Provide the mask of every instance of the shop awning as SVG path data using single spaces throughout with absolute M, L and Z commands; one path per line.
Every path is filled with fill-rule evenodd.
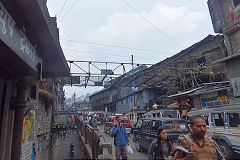
M 168 96 L 168 98 L 176 97 L 185 95 L 193 92 L 202 88 L 203 87 L 200 87 L 187 91 L 176 94 Z
M 232 59 L 240 56 L 240 53 L 236 53 L 238 54 L 234 54 L 223 58 L 216 61 L 212 62 L 213 64 L 220 63 L 228 61 Z

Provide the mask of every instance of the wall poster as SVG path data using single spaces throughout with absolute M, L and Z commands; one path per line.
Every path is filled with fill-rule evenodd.
M 36 137 L 35 128 L 36 125 L 34 124 L 36 123 L 35 120 L 36 119 L 35 117 L 36 115 L 35 110 L 29 110 L 25 113 L 23 122 L 22 139 L 22 148 L 21 160 L 34 160 L 36 155 L 35 154 L 35 145 L 34 141 Z

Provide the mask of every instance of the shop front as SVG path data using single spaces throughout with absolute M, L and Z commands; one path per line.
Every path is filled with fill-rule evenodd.
M 53 31 L 52 26 L 48 26 L 51 19 L 46 9 L 42 9 L 46 5 L 44 1 L 29 1 L 9 0 L 7 1 L 0 1 L 0 64 L 0 159 L 19 159 L 29 156 L 27 152 L 22 153 L 22 148 L 27 151 L 33 146 L 29 145 L 21 145 L 24 144 L 32 143 L 27 137 L 32 133 L 24 132 L 24 127 L 29 127 L 28 125 L 24 126 L 24 119 L 27 123 L 29 119 L 25 118 L 27 114 L 34 106 L 34 102 L 38 101 L 38 90 L 39 82 L 42 77 L 57 76 L 68 76 L 69 72 L 66 60 L 63 55 L 59 42 L 57 42 L 57 34 L 53 34 L 56 30 L 56 26 Z M 24 143 L 23 142 L 24 137 L 26 138 Z M 37 24 L 36 21 L 42 22 Z M 45 43 L 47 40 L 48 44 Z

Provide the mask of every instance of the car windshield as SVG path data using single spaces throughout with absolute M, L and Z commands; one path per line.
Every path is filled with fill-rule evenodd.
M 163 113 L 163 117 L 171 116 L 169 117 L 173 118 L 179 118 L 177 116 L 177 114 L 178 116 L 177 111 L 173 110 L 174 111 L 164 111 Z
M 121 119 L 122 123 L 128 123 L 128 121 L 127 117 L 121 117 L 122 121 Z
M 100 117 L 104 117 L 104 114 L 102 113 L 96 113 L 96 116 Z
M 169 121 L 165 122 L 165 128 L 167 132 L 183 132 L 188 131 L 188 127 L 186 122 L 182 121 L 175 120 L 173 121 Z

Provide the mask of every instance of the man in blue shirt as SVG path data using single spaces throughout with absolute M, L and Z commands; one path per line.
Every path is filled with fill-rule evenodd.
M 112 132 L 114 136 L 114 140 L 115 150 L 116 159 L 119 160 L 122 155 L 122 157 L 123 160 L 127 160 L 128 156 L 127 158 L 127 145 L 129 145 L 129 142 L 128 135 L 125 128 L 123 124 L 121 124 L 121 119 L 122 121 L 121 117 L 117 116 L 116 115 L 117 124 L 114 125 L 112 129 Z

